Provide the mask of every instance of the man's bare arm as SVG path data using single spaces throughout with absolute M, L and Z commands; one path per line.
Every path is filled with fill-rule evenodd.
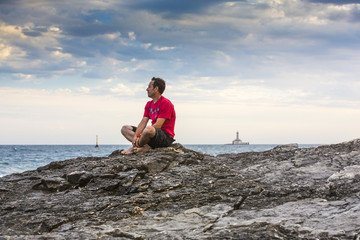
M 153 127 L 158 128 L 160 129 L 166 120 L 165 118 L 158 118 L 156 122 L 153 126 Z

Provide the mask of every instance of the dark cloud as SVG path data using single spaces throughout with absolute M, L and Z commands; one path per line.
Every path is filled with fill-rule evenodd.
M 108 25 L 98 24 L 89 24 L 83 23 L 85 24 L 63 26 L 64 34 L 79 37 L 86 37 L 99 35 L 114 32 L 116 29 L 113 27 Z
M 329 12 L 328 18 L 333 21 L 342 21 L 359 22 L 360 20 L 360 9 L 358 5 L 354 5 L 353 7 L 352 5 L 351 11 L 334 11 L 330 13 Z M 360 4 L 360 1 L 358 0 L 357 1 L 353 0 L 336 1 L 334 0 L 308 0 L 311 2 L 315 3 L 330 4 L 341 5 L 352 4 L 356 4 L 354 3 Z
M 350 20 L 354 22 L 359 22 L 360 20 L 360 8 L 353 8 L 353 10 L 351 12 L 351 16 Z
M 359 0 L 307 0 L 310 2 L 319 3 L 330 4 L 341 5 L 348 4 L 352 4 L 359 3 Z
M 113 18 L 114 12 L 110 10 L 100 11 L 102 10 L 90 10 L 85 14 L 80 14 L 79 17 L 87 22 L 102 22 L 102 23 L 106 22 L 110 22 Z
M 42 33 L 38 31 L 35 31 L 23 30 L 23 34 L 27 36 L 34 37 L 38 37 L 42 35 Z
M 115 20 L 122 15 L 120 10 L 115 10 L 111 9 L 109 10 L 90 10 L 85 13 L 73 14 L 69 12 L 65 12 L 63 13 L 69 17 L 66 19 L 59 19 L 61 22 L 61 28 L 66 36 L 67 35 L 77 37 L 87 37 L 105 34 L 109 33 L 118 32 L 120 28 L 121 30 L 123 23 L 125 26 L 126 22 L 121 22 Z
M 23 34 L 27 35 L 25 36 L 34 37 L 40 37 L 42 34 L 43 33 L 47 32 L 49 30 L 45 27 L 32 27 L 34 28 L 27 29 L 23 29 Z
M 213 6 L 217 4 L 229 2 L 224 0 L 195 0 L 197 1 L 191 0 L 174 1 L 164 0 L 141 0 L 139 1 L 131 1 L 131 3 L 128 3 L 128 7 L 134 9 L 141 10 L 145 10 L 154 13 L 161 14 L 167 18 L 177 18 L 183 14 L 192 13 L 201 13 L 208 9 L 208 8 Z M 233 2 L 246 2 L 246 0 L 236 0 Z
M 0 0 L 0 5 L 5 4 L 13 4 L 13 5 L 18 3 L 22 1 L 20 0 Z

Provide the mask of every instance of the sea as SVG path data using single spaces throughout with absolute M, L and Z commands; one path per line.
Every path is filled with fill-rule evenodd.
M 18 173 L 30 170 L 34 170 L 39 167 L 43 166 L 53 161 L 58 161 L 80 157 L 104 157 L 109 155 L 114 151 L 120 149 L 125 149 L 129 147 L 129 145 L 101 145 L 97 148 L 93 145 L 0 145 L 0 177 L 14 173 Z M 220 154 L 248 152 L 257 152 L 269 150 L 279 145 L 280 144 L 260 144 L 238 145 L 234 145 L 214 144 L 210 145 L 200 144 L 199 145 L 193 144 L 183 144 L 184 147 L 198 152 L 205 153 L 215 156 Z M 306 148 L 319 146 L 321 144 L 299 144 L 299 148 Z

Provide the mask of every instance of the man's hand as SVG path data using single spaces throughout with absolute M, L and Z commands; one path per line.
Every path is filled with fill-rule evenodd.
M 132 143 L 134 147 L 140 147 L 139 142 L 140 142 L 141 134 L 136 134 L 138 135 L 135 135 Z
M 145 128 L 150 118 L 146 117 L 143 117 L 141 121 L 138 126 L 134 136 L 132 140 L 132 145 L 135 147 L 140 147 L 138 146 L 138 142 L 139 140 L 141 135 L 140 135 Z
M 133 146 L 136 147 L 136 145 L 138 138 L 136 134 L 133 138 L 132 143 Z

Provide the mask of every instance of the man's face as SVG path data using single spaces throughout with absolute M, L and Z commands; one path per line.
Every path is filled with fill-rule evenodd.
M 151 81 L 150 82 L 147 89 L 146 88 L 148 95 L 148 97 L 152 98 L 153 97 L 154 97 L 156 92 L 156 88 L 153 87 L 154 80 L 153 82 L 153 80 Z

